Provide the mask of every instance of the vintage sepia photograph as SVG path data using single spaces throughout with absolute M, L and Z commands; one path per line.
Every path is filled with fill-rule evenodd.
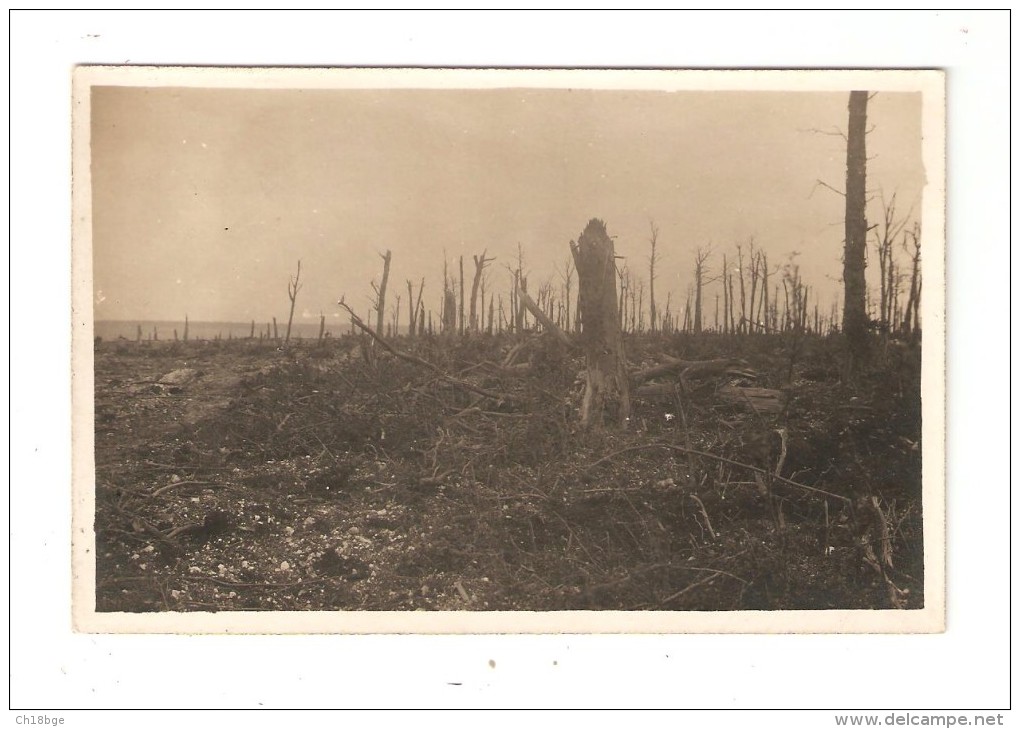
M 944 629 L 944 332 L 945 79 L 939 71 L 709 71 L 186 68 L 83 66 L 74 77 L 74 612 L 78 631 L 115 632 L 936 632 Z

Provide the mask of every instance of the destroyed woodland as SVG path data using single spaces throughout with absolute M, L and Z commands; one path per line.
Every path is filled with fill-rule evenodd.
M 95 343 L 95 404 L 97 609 L 101 611 L 458 610 L 667 610 L 910 609 L 923 607 L 919 278 L 883 278 L 878 325 L 849 334 L 835 315 L 808 309 L 808 289 L 793 266 L 772 270 L 761 250 L 741 248 L 737 281 L 720 253 L 701 248 L 693 258 L 696 283 L 685 307 L 654 301 L 655 228 L 653 233 L 648 307 L 628 285 L 605 223 L 592 219 L 565 251 L 571 259 L 562 287 L 528 292 L 526 266 L 507 267 L 499 293 L 485 251 L 444 279 L 441 309 L 427 312 L 421 293 L 427 283 L 407 281 L 407 300 L 387 293 L 391 253 L 381 254 L 383 276 L 373 287 L 374 316 L 362 317 L 342 297 L 337 305 L 350 326 L 342 335 L 300 339 L 286 332 L 204 340 L 153 337 Z M 724 300 L 712 310 L 704 293 L 713 265 L 725 276 L 711 281 Z M 291 313 L 302 284 L 300 263 L 287 289 Z

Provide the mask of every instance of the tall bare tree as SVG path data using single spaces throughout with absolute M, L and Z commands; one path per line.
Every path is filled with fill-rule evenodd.
M 740 293 L 740 318 L 738 324 L 739 329 L 742 333 L 747 331 L 747 320 L 745 274 L 744 258 L 742 245 L 737 244 L 737 270 L 739 275 Z
M 912 229 L 903 233 L 903 245 L 906 249 L 908 236 L 912 240 L 911 261 L 911 272 L 910 287 L 902 327 L 905 334 L 916 336 L 920 333 L 920 325 L 919 308 L 921 289 L 920 263 L 921 257 L 921 231 L 920 224 L 915 222 Z
M 759 261 L 760 258 L 758 249 L 755 246 L 753 237 L 749 240 L 750 288 L 748 315 L 748 326 L 751 332 L 756 332 L 759 322 L 755 315 L 755 305 L 760 274 Z
M 711 253 L 711 248 L 704 249 L 699 246 L 696 250 L 695 255 L 694 312 L 693 331 L 699 334 L 702 330 L 702 296 L 704 283 L 709 272 L 707 267 L 707 263 Z
M 625 262 L 622 268 L 617 268 L 616 272 L 619 280 L 620 289 L 619 294 L 619 309 L 620 325 L 621 329 L 625 330 L 627 321 L 627 300 L 630 287 L 630 273 Z
M 421 297 L 424 284 L 424 279 L 423 277 L 419 291 L 417 302 L 415 300 L 413 292 L 413 284 L 410 279 L 406 280 L 408 295 L 408 335 L 413 337 L 417 330 L 417 318 L 419 310 L 421 307 Z
M 456 297 L 454 289 L 454 284 L 449 277 L 448 266 L 448 260 L 444 248 L 443 277 L 443 295 L 440 316 L 440 330 L 443 332 L 451 332 L 456 330 Z
M 883 217 L 880 229 L 874 230 L 875 248 L 878 256 L 880 275 L 880 300 L 879 309 L 880 323 L 883 329 L 889 331 L 895 328 L 896 324 L 893 316 L 896 282 L 894 255 L 894 242 L 904 230 L 910 213 L 904 218 L 898 220 L 896 208 L 896 195 L 894 192 L 889 200 L 882 198 L 882 209 Z
M 866 216 L 866 139 L 867 107 L 869 91 L 851 91 L 848 106 L 847 164 L 845 200 L 845 237 L 843 274 L 844 292 L 843 329 L 855 359 L 866 356 L 868 319 L 866 307 L 865 253 L 868 227 Z
M 523 249 L 520 243 L 518 243 L 518 252 L 517 267 L 514 280 L 516 288 L 526 293 L 528 289 L 527 284 L 527 277 L 524 270 L 524 264 Z M 521 303 L 519 296 L 515 296 L 513 300 L 515 320 L 514 321 L 514 332 L 519 333 L 524 331 L 526 324 L 526 308 Z
M 723 281 L 728 307 L 728 331 L 732 334 L 736 334 L 735 317 L 735 303 L 733 287 L 733 273 L 728 269 L 726 256 L 723 257 L 724 270 Z
M 565 306 L 564 327 L 568 332 L 575 330 L 571 316 L 572 285 L 573 281 L 574 267 L 572 258 L 568 258 L 562 276 L 564 283 L 564 296 Z
M 383 261 L 383 272 L 381 282 L 378 286 L 373 281 L 371 285 L 375 292 L 376 296 L 374 307 L 377 315 L 376 322 L 376 332 L 381 336 L 383 335 L 385 322 L 385 311 L 386 293 L 390 268 L 391 258 L 391 251 L 387 250 L 385 254 L 379 254 Z
M 760 301 L 757 314 L 756 319 L 762 323 L 763 330 L 767 333 L 771 330 L 769 312 L 769 295 L 768 291 L 770 274 L 767 255 L 763 249 L 758 250 L 760 276 L 761 280 L 760 297 Z
M 288 295 L 290 302 L 290 309 L 287 328 L 285 338 L 285 346 L 289 341 L 292 328 L 292 324 L 297 295 L 301 287 L 300 280 L 301 264 L 300 259 L 297 264 L 297 270 L 296 275 L 289 280 L 288 285 Z
M 464 264 L 464 258 L 462 254 L 459 258 L 459 330 L 462 336 L 465 331 L 465 287 Z
M 477 299 L 480 285 L 482 280 L 484 270 L 495 258 L 486 258 L 486 251 L 483 250 L 482 256 L 473 255 L 473 259 L 475 264 L 475 271 L 472 284 L 470 303 L 470 329 L 473 331 L 480 331 L 482 327 L 477 312 Z M 485 304 L 483 295 L 482 305 L 483 313 Z
M 655 300 L 655 267 L 658 260 L 657 251 L 657 242 L 659 230 L 654 221 L 650 221 L 650 244 L 649 267 L 649 295 L 650 317 L 650 331 L 655 333 L 657 325 L 657 316 Z

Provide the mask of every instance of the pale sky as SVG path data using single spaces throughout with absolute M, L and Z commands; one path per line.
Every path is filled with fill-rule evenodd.
M 815 184 L 818 178 L 841 190 L 845 182 L 845 141 L 809 130 L 845 130 L 848 93 L 558 90 L 520 89 L 434 90 L 265 90 L 121 87 L 94 87 L 92 94 L 92 178 L 95 317 L 101 319 L 264 321 L 288 314 L 287 281 L 301 259 L 303 284 L 295 317 L 340 314 L 336 301 L 340 295 L 366 313 L 382 264 L 377 252 L 392 251 L 391 296 L 406 295 L 406 280 L 426 278 L 426 305 L 438 311 L 444 248 L 452 269 L 461 254 L 470 281 L 472 253 L 492 256 L 489 291 L 506 294 L 518 243 L 523 247 L 531 290 L 556 275 L 569 256 L 568 244 L 592 217 L 603 218 L 632 271 L 646 279 L 650 220 L 659 227 L 658 305 L 672 292 L 676 312 L 692 279 L 693 253 L 700 244 L 728 254 L 751 235 L 776 265 L 796 250 L 804 279 L 819 294 L 823 312 L 840 292 L 844 198 Z M 879 193 L 898 193 L 899 209 L 921 211 L 921 94 L 882 92 L 869 102 L 868 185 L 873 194 L 868 223 L 880 220 Z M 722 261 L 717 254 L 709 265 L 714 274 Z

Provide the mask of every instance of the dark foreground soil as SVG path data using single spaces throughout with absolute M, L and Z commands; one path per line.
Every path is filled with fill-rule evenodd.
M 856 378 L 843 377 L 840 340 L 783 336 L 733 338 L 707 334 L 633 337 L 627 344 L 633 365 L 653 364 L 667 354 L 692 360 L 732 356 L 743 360 L 729 372 L 702 377 L 665 377 L 670 394 L 636 399 L 629 429 L 588 432 L 577 428 L 582 361 L 542 339 L 527 340 L 514 360 L 510 338 L 485 337 L 395 342 L 461 380 L 506 397 L 486 399 L 355 337 L 283 348 L 254 341 L 99 343 L 96 348 L 96 488 L 97 610 L 104 611 L 368 610 L 734 610 L 919 608 L 923 606 L 919 350 L 877 341 L 870 365 Z M 720 388 L 734 384 L 783 390 L 783 409 L 773 414 L 719 398 Z

